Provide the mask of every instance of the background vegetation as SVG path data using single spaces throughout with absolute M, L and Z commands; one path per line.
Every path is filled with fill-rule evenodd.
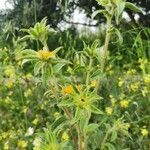
M 94 11 L 105 8 L 94 0 L 68 0 L 64 1 L 50 0 L 7 0 L 15 7 L 11 10 L 7 9 L 1 11 L 0 18 L 1 25 L 0 26 L 0 150 L 22 150 L 26 149 L 43 150 L 57 150 L 66 149 L 70 150 L 74 149 L 79 150 L 101 150 L 105 149 L 112 150 L 129 149 L 138 150 L 148 150 L 150 147 L 150 111 L 149 107 L 150 103 L 150 35 L 149 1 L 145 0 L 130 0 L 142 10 L 142 12 L 134 12 L 126 8 L 124 11 L 129 15 L 130 21 L 123 19 L 118 25 L 113 16 L 111 25 L 118 30 L 111 37 L 108 49 L 107 60 L 104 64 L 105 68 L 101 70 L 102 60 L 101 56 L 103 55 L 101 51 L 106 39 L 106 18 L 102 13 L 95 16 L 96 23 L 85 19 L 85 23 L 71 21 L 72 13 L 77 9 L 84 10 L 85 14 L 92 20 L 92 15 Z M 67 29 L 60 27 L 66 23 L 71 25 Z M 76 27 L 80 24 L 85 28 L 80 29 Z M 96 27 L 97 30 L 90 30 L 91 27 Z M 136 20 L 135 14 L 140 18 Z

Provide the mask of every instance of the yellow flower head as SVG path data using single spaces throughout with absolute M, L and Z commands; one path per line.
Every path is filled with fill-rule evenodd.
M 91 83 L 91 87 L 96 87 L 97 81 L 95 80 L 94 79 Z
M 4 150 L 9 150 L 9 145 L 7 141 L 4 145 Z
M 148 75 L 144 77 L 144 81 L 145 83 L 150 84 L 150 75 Z
M 121 87 L 122 87 L 124 83 L 125 82 L 121 80 L 118 82 L 118 86 Z
M 43 60 L 48 60 L 50 58 L 54 58 L 55 57 L 55 53 L 53 52 L 51 52 L 47 50 L 42 50 L 38 51 L 38 57 Z
M 69 94 L 73 93 L 73 89 L 72 85 L 69 85 L 65 87 L 62 89 L 63 94 L 64 93 L 65 94 Z
M 23 140 L 19 140 L 17 144 L 18 147 L 21 148 L 26 148 L 27 146 L 27 142 Z
M 121 100 L 120 102 L 120 106 L 123 108 L 127 108 L 129 104 L 129 101 L 127 100 Z
M 110 107 L 106 107 L 105 110 L 105 111 L 107 115 L 111 115 L 113 111 L 114 110 Z
M 149 132 L 148 131 L 148 130 L 144 128 L 140 130 L 142 131 L 141 132 L 142 136 L 147 136 Z
M 67 141 L 69 138 L 69 136 L 65 131 L 62 136 L 62 140 Z
M 7 66 L 5 70 L 4 69 L 4 74 L 9 77 L 15 77 L 15 70 L 13 66 Z

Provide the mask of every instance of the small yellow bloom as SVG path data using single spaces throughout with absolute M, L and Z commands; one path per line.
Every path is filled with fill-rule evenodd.
M 8 80 L 5 84 L 6 87 L 10 89 L 14 87 L 14 80 Z
M 7 141 L 4 145 L 4 150 L 9 150 L 9 145 Z
M 21 148 L 26 148 L 27 146 L 27 142 L 23 140 L 19 140 L 17 144 L 18 147 Z
M 60 113 L 59 112 L 55 112 L 54 115 L 55 119 L 56 118 L 60 116 Z
M 130 86 L 132 91 L 134 91 L 134 92 L 138 90 L 139 88 L 139 83 L 132 83 L 134 84 L 130 84 L 132 85 Z
M 65 131 L 62 136 L 62 140 L 67 141 L 69 138 L 69 136 Z
M 32 124 L 37 125 L 39 121 L 38 117 L 37 119 L 36 117 L 32 122 Z
M 144 77 L 144 81 L 145 83 L 150 84 L 150 75 L 148 75 Z
M 120 102 L 120 106 L 123 108 L 127 108 L 129 104 L 129 101 L 127 100 L 121 100 Z
M 55 53 L 53 52 L 51 52 L 47 50 L 41 50 L 36 53 L 38 53 L 38 57 L 43 60 L 48 60 L 50 58 L 54 58 L 55 57 Z
M 72 85 L 69 85 L 65 87 L 62 89 L 63 94 L 64 93 L 65 94 L 69 94 L 73 93 L 73 89 Z
M 124 82 L 124 80 L 123 82 L 122 80 L 118 82 L 118 86 L 121 87 L 122 87 L 122 86 Z
M 105 112 L 108 114 L 106 115 L 111 115 L 113 111 L 114 110 L 110 107 L 106 107 L 105 110 Z
M 15 77 L 15 68 L 14 70 L 13 66 L 7 66 L 5 70 L 4 69 L 4 74 L 9 77 Z
M 143 128 L 142 130 L 141 128 L 141 133 L 143 136 L 147 136 L 149 132 L 148 131 L 147 129 Z
M 96 87 L 97 81 L 95 80 L 94 79 L 91 83 L 91 87 Z
M 29 89 L 25 92 L 24 91 L 24 95 L 27 99 L 27 97 L 32 96 L 32 91 L 33 90 Z

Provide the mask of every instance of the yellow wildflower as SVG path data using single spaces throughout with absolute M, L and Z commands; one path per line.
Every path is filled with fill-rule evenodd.
M 94 80 L 92 81 L 90 86 L 92 87 L 96 87 L 97 82 L 98 81 Z
M 145 83 L 150 84 L 150 75 L 148 75 L 144 77 L 144 81 Z
M 124 82 L 125 81 L 120 80 L 118 83 L 118 86 L 121 87 L 122 87 L 122 86 Z
M 18 147 L 21 148 L 26 148 L 27 146 L 27 142 L 23 140 L 19 140 L 17 144 Z
M 67 141 L 69 138 L 69 136 L 65 131 L 62 136 L 62 140 Z
M 147 136 L 149 132 L 148 131 L 147 129 L 143 128 L 142 130 L 141 128 L 141 133 L 143 136 Z
M 43 60 L 48 60 L 50 58 L 54 58 L 55 57 L 55 53 L 53 52 L 51 52 L 47 50 L 41 50 L 36 53 L 38 53 L 38 57 Z
M 132 85 L 130 86 L 132 91 L 134 91 L 134 92 L 138 90 L 139 88 L 139 83 L 132 83 L 134 84 L 130 84 Z
M 4 69 L 4 74 L 9 77 L 15 77 L 15 68 L 14 70 L 13 66 L 7 66 L 5 70 Z
M 32 96 L 32 92 L 31 89 L 28 89 L 25 93 L 24 91 L 24 95 L 27 99 L 27 97 Z
M 105 110 L 105 112 L 108 114 L 106 115 L 111 115 L 113 111 L 114 110 L 110 107 L 106 107 Z
M 32 124 L 37 125 L 39 121 L 38 117 L 37 119 L 36 117 L 32 122 Z
M 7 141 L 4 145 L 4 150 L 9 150 L 9 145 Z
M 64 93 L 65 94 L 69 94 L 73 93 L 73 89 L 72 85 L 69 85 L 65 87 L 62 89 L 63 94 Z
M 120 102 L 120 106 L 123 108 L 127 108 L 129 104 L 129 101 L 127 100 L 121 100 Z
M 41 142 L 41 138 L 35 138 L 33 142 L 34 148 L 33 146 L 33 150 L 40 150 Z
M 56 118 L 60 116 L 60 113 L 59 112 L 55 112 L 54 114 L 54 118 L 55 116 Z
M 14 80 L 8 80 L 5 84 L 7 88 L 9 88 L 10 89 L 14 87 Z

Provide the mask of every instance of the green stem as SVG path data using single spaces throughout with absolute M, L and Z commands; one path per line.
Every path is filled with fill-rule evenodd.
M 109 133 L 110 135 L 110 131 L 109 129 L 106 133 L 101 145 L 100 150 L 104 150 L 106 141 L 108 137 Z
M 101 56 L 100 54 L 101 59 L 100 66 L 100 70 L 103 75 L 105 67 L 105 66 L 107 59 L 108 52 L 108 48 L 111 36 L 111 31 L 110 33 L 112 21 L 114 10 L 112 7 L 112 13 L 111 17 L 107 17 L 106 33 L 105 40 L 102 52 Z M 96 90 L 98 93 L 99 88 L 100 90 L 100 85 L 102 78 L 100 77 L 97 84 Z
M 92 58 L 90 58 L 89 63 L 89 64 L 87 72 L 86 83 L 87 88 L 88 87 L 90 80 L 90 74 L 93 61 Z
M 35 24 L 37 21 L 37 11 L 36 0 L 34 0 L 34 14 Z

